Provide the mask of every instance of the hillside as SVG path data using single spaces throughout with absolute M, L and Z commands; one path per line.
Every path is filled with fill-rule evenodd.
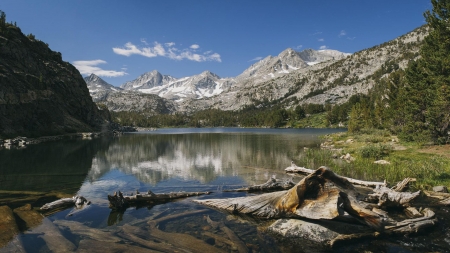
M 249 105 L 282 104 L 286 109 L 296 105 L 309 103 L 322 104 L 328 103 L 335 104 L 341 104 L 348 101 L 350 97 L 356 94 L 367 94 L 380 78 L 398 68 L 405 68 L 408 62 L 416 58 L 422 41 L 427 34 L 427 30 L 424 26 L 393 40 L 371 48 L 360 51 L 340 60 L 330 60 L 307 67 L 294 70 L 289 73 L 276 78 L 261 82 L 250 79 L 217 96 L 206 99 L 185 101 L 181 107 L 188 108 L 194 105 L 199 108 L 215 108 L 223 110 L 237 110 Z
M 103 124 L 107 123 L 107 116 L 104 117 L 93 102 L 82 76 L 76 68 L 70 64 L 63 61 L 60 53 L 52 51 L 47 44 L 36 39 L 32 34 L 25 36 L 19 28 L 2 20 L 0 26 L 0 137 L 10 137 L 20 135 L 30 137 L 78 132 L 83 131 L 99 131 Z

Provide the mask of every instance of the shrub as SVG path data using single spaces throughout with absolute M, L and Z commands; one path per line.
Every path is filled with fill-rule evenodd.
M 362 147 L 359 151 L 361 157 L 366 158 L 372 158 L 379 159 L 383 157 L 388 155 L 392 150 L 392 148 L 390 145 L 380 144 L 373 144 Z

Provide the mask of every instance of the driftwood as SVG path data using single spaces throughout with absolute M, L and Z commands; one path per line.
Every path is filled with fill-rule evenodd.
M 72 242 L 68 240 L 62 235 L 60 231 L 49 219 L 45 218 L 42 224 L 34 229 L 33 232 L 40 234 L 39 237 L 43 239 L 46 243 L 47 247 L 53 252 L 71 252 L 75 250 L 76 246 Z
M 398 192 L 386 187 L 376 187 L 373 194 L 369 194 L 369 199 L 376 200 L 378 200 L 378 206 L 395 206 L 400 207 L 398 206 L 406 207 L 410 206 L 412 200 L 416 198 L 420 195 L 420 191 L 414 192 L 415 193 L 403 192 Z
M 435 224 L 435 220 L 431 214 L 431 210 L 426 211 L 423 217 L 416 219 L 406 220 L 399 223 L 388 217 L 386 212 L 375 207 L 389 205 L 404 207 L 409 206 L 409 202 L 418 196 L 420 192 L 412 193 L 398 192 L 378 184 L 372 198 L 378 201 L 378 206 L 360 201 L 367 198 L 367 195 L 360 193 L 347 178 L 335 174 L 327 168 L 323 166 L 304 178 L 290 190 L 269 193 L 253 196 L 225 199 L 194 200 L 195 202 L 235 213 L 249 214 L 260 217 L 271 218 L 306 218 L 314 220 L 337 220 L 349 222 L 349 216 L 372 229 L 372 231 L 364 232 L 362 236 L 374 235 L 373 230 L 380 232 L 389 231 L 399 233 L 410 233 Z
M 104 231 L 99 229 L 91 228 L 79 222 L 74 221 L 62 220 L 57 220 L 53 222 L 60 227 L 66 228 L 70 229 L 71 232 L 75 234 L 82 235 L 96 241 L 112 243 L 116 243 L 122 241 L 122 240 L 108 231 Z
M 71 198 L 63 198 L 44 205 L 39 209 L 43 211 L 44 211 L 46 215 L 54 213 L 54 212 L 63 210 L 74 206 L 78 209 L 81 209 L 89 205 L 90 205 L 90 201 L 86 200 L 84 197 L 80 196 L 75 196 Z
M 91 253 L 118 252 L 129 252 L 142 253 L 155 252 L 155 251 L 148 249 L 127 244 L 117 244 L 119 243 L 112 244 L 107 242 L 103 242 L 90 239 L 82 239 L 79 243 L 78 247 L 77 252 L 82 253 Z
M 153 241 L 149 233 L 145 230 L 141 228 L 126 224 L 121 227 L 121 231 L 117 233 L 120 237 L 153 250 L 161 252 L 179 252 L 180 249 L 166 243 L 162 243 Z
M 450 205 L 450 193 L 446 193 L 430 191 L 424 191 L 425 195 L 431 198 L 434 198 L 440 200 L 436 203 L 439 205 Z
M 293 187 L 295 184 L 291 179 L 287 180 L 280 180 L 273 177 L 263 184 L 250 186 L 232 190 L 224 190 L 224 192 L 254 192 L 261 191 L 266 192 L 283 190 L 287 190 Z
M 384 226 L 384 218 L 375 213 L 370 210 L 366 209 L 355 199 L 359 197 L 354 187 L 346 178 L 337 175 L 327 168 L 322 166 L 311 174 L 302 179 L 299 183 L 289 190 L 270 193 L 247 197 L 243 197 L 231 199 L 217 199 L 195 200 L 195 202 L 221 209 L 236 213 L 251 214 L 260 217 L 270 218 L 289 217 L 301 217 L 311 219 L 333 219 L 344 214 L 346 212 L 363 223 L 378 230 L 382 230 Z
M 382 186 L 386 186 L 386 182 L 374 182 L 359 180 L 351 178 L 346 177 L 342 177 L 344 178 L 349 182 L 356 185 L 360 185 L 370 187 Z M 315 170 L 308 169 L 303 167 L 299 167 L 297 166 L 293 163 L 291 163 L 291 166 L 286 168 L 285 171 L 285 172 L 290 173 L 298 173 L 311 174 L 315 172 Z
M 408 178 L 410 177 L 406 178 L 397 184 L 396 186 L 392 187 L 392 190 L 399 192 L 401 192 L 405 190 L 408 186 L 408 185 L 410 182 L 414 182 L 417 180 L 414 178 Z
M 335 244 L 339 242 L 365 238 L 376 238 L 382 236 L 386 236 L 398 234 L 404 235 L 407 234 L 412 234 L 421 232 L 422 230 L 435 225 L 437 220 L 434 216 L 434 212 L 426 208 L 422 212 L 423 217 L 419 218 L 405 220 L 389 226 L 385 226 L 385 230 L 383 233 L 375 232 L 370 232 L 356 233 L 345 235 L 340 235 L 336 237 L 328 242 L 330 246 L 334 246 Z
M 236 246 L 239 253 L 245 253 L 249 252 L 249 250 L 243 241 L 229 228 L 222 222 L 215 222 L 211 220 L 209 216 L 206 216 L 206 219 L 208 223 L 212 227 L 216 229 L 219 228 L 222 230 L 235 245 Z
M 210 194 L 212 192 L 176 192 L 157 194 L 154 193 L 149 190 L 147 193 L 142 194 L 138 192 L 132 196 L 123 196 L 122 192 L 115 192 L 113 196 L 109 195 L 108 196 L 109 203 L 109 207 L 113 209 L 125 209 L 131 206 L 144 204 L 148 205 L 149 204 L 155 204 L 167 202 L 176 199 Z
M 185 212 L 183 213 L 171 215 L 154 220 L 148 221 L 150 236 L 152 238 L 169 244 L 177 248 L 183 249 L 189 252 L 223 252 L 222 250 L 206 243 L 206 242 L 190 235 L 182 233 L 169 233 L 158 229 L 158 224 L 174 219 L 186 216 L 203 213 L 209 210 L 197 210 L 195 211 Z

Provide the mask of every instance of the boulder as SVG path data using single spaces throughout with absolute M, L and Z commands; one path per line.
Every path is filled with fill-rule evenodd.
M 335 221 L 324 221 L 316 222 L 308 221 L 297 219 L 279 219 L 267 228 L 267 231 L 290 239 L 303 239 L 313 241 L 319 243 L 330 243 L 331 241 L 339 236 L 348 234 L 363 233 L 370 231 L 366 227 L 359 225 L 351 224 Z
M 348 153 L 346 155 L 342 155 L 340 158 L 347 161 L 348 162 L 354 161 L 356 159 L 353 157 Z
M 19 231 L 14 215 L 12 211 L 9 207 L 5 205 L 6 206 L 0 206 L 0 249 L 4 246 L 11 240 L 19 233 Z
M 390 162 L 385 160 L 378 160 L 374 162 L 375 164 L 388 165 L 390 164 Z
M 446 186 L 435 186 L 434 188 L 433 186 L 433 191 L 436 192 L 448 193 L 448 190 Z
M 14 209 L 13 212 L 21 219 L 25 222 L 27 228 L 30 228 L 35 227 L 41 224 L 44 217 L 38 212 L 34 210 L 32 210 L 31 204 L 27 204 L 27 205 Z

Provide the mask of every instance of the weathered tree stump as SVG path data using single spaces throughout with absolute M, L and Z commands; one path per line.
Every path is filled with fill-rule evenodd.
M 379 215 L 363 207 L 356 198 L 360 197 L 354 186 L 345 178 L 337 175 L 327 168 L 322 166 L 318 170 L 302 179 L 299 183 L 289 190 L 270 193 L 254 196 L 229 199 L 217 199 L 195 200 L 195 202 L 236 213 L 251 214 L 260 217 L 269 218 L 292 217 L 301 217 L 311 219 L 333 219 L 344 214 L 346 212 L 363 223 L 378 230 L 383 230 L 385 219 Z
M 323 166 L 304 178 L 296 185 L 289 190 L 239 198 L 194 200 L 195 202 L 234 213 L 248 214 L 266 218 L 305 218 L 315 220 L 344 220 L 352 222 L 357 221 L 378 232 L 389 231 L 399 233 L 410 233 L 428 226 L 432 226 L 436 221 L 428 209 L 421 218 L 397 222 L 390 218 L 385 211 L 375 208 L 386 206 L 408 207 L 411 200 L 418 196 L 420 192 L 411 193 L 395 191 L 383 186 L 385 183 L 370 184 L 376 186 L 375 193 L 370 196 L 379 202 L 379 206 L 361 201 L 369 198 L 367 194 L 361 193 L 353 185 L 350 180 L 335 174 Z M 349 215 L 353 220 L 348 219 Z

